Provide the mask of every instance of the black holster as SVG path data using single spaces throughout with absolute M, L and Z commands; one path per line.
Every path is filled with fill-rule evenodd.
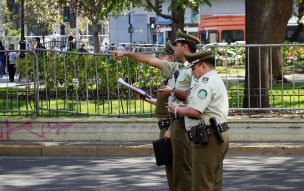
M 222 136 L 221 131 L 215 117 L 212 117 L 209 119 L 212 129 L 213 127 L 213 131 L 219 145 L 223 144 L 224 142 L 224 140 Z

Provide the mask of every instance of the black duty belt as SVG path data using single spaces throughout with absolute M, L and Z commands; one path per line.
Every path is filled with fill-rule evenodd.
M 224 132 L 228 130 L 229 128 L 227 124 L 228 123 L 220 123 L 222 124 L 218 124 L 218 126 L 221 132 Z M 214 132 L 212 126 L 207 126 L 207 131 L 208 135 L 214 134 Z
M 227 124 L 228 123 L 220 123 L 222 124 L 218 124 L 219 128 L 221 132 L 225 132 L 225 131 L 229 130 L 229 128 Z M 210 135 L 214 134 L 214 132 L 212 126 L 205 126 L 207 127 L 207 131 L 208 135 Z
M 169 128 L 171 121 L 170 119 L 162 119 L 164 120 L 159 120 L 158 123 L 159 129 L 162 129 L 167 128 L 165 129 Z

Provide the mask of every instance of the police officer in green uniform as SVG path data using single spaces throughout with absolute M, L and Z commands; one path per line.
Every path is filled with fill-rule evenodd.
M 188 63 L 183 55 L 196 52 L 197 44 L 201 42 L 199 39 L 191 35 L 186 34 L 181 32 L 179 29 L 176 34 L 176 39 L 174 43 L 175 47 L 174 46 L 175 58 L 176 60 L 180 61 L 179 63 L 167 64 L 163 67 L 162 71 L 163 75 L 168 75 L 173 72 L 172 78 L 168 82 L 168 86 L 158 90 L 165 94 L 171 93 L 168 102 L 169 103 L 184 104 L 186 99 L 187 95 L 186 91 L 189 90 L 192 78 L 192 73 L 191 69 L 187 69 Z M 191 145 L 187 140 L 185 136 L 186 130 L 183 116 L 172 115 L 171 112 L 171 118 L 172 122 L 169 129 L 165 134 L 165 138 L 171 138 L 171 142 L 173 153 L 173 170 L 174 188 L 176 191 L 180 191 L 191 190 Z
M 228 129 L 226 122 L 228 115 L 229 107 L 227 91 L 225 85 L 215 69 L 215 60 L 213 51 L 203 51 L 185 56 L 190 63 L 188 67 L 192 67 L 193 75 L 197 78 L 193 78 L 193 86 L 187 100 L 187 105 L 170 104 L 168 107 L 170 111 L 185 116 L 185 122 L 187 130 L 191 131 L 192 145 L 192 191 L 218 191 L 222 190 L 223 162 L 224 158 L 229 146 L 229 136 L 227 131 Z M 198 134 L 195 132 L 203 132 Z
M 176 34 L 176 39 L 174 43 L 174 47 L 175 61 L 179 62 L 169 62 L 165 60 L 162 60 L 150 55 L 147 55 L 130 52 L 112 51 L 113 57 L 118 58 L 126 56 L 160 69 L 164 78 L 172 78 L 168 81 L 168 85 L 158 90 L 163 96 L 169 96 L 168 103 L 173 102 L 179 104 L 184 104 L 184 100 L 186 99 L 187 95 L 186 91 L 190 88 L 192 77 L 192 73 L 191 69 L 186 69 L 188 63 L 183 55 L 196 52 L 197 46 L 200 42 L 200 40 L 194 36 L 183 33 L 180 29 Z M 191 147 L 185 136 L 186 129 L 185 128 L 184 118 L 180 116 L 171 116 L 172 120 L 170 127 L 165 136 L 167 138 L 171 138 L 171 142 L 173 153 L 173 186 L 175 191 L 180 191 L 191 190 Z
M 159 118 L 158 119 L 158 123 L 160 131 L 159 137 L 160 139 L 164 139 L 165 132 L 166 132 L 169 127 L 171 121 L 169 115 L 168 108 L 167 110 L 168 97 L 166 96 L 162 96 L 158 91 L 157 95 L 157 99 L 153 98 L 149 99 L 144 96 L 140 96 L 138 93 L 137 96 L 141 99 L 149 103 L 156 105 L 155 113 L 155 117 Z M 174 54 L 173 45 L 172 45 L 170 40 L 169 39 L 166 43 L 164 51 L 160 56 L 160 59 L 166 60 L 170 62 L 174 62 Z M 171 191 L 175 190 L 173 188 L 173 170 L 172 165 L 166 165 L 166 174 L 168 182 L 169 190 Z M 167 85 L 168 79 L 164 79 L 160 84 L 160 87 Z

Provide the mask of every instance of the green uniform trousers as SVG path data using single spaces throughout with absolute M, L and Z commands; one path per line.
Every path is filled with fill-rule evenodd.
M 166 172 L 166 174 L 168 182 L 169 190 L 171 191 L 175 190 L 173 188 L 173 166 L 171 165 L 167 165 L 165 166 Z M 164 138 L 165 133 L 167 130 L 168 129 L 164 128 L 160 130 L 159 138 L 162 139 Z
M 173 154 L 173 179 L 174 191 L 190 191 L 191 189 L 191 169 L 192 171 L 191 164 L 191 144 L 188 140 L 186 136 L 186 132 L 184 120 L 182 119 L 177 119 L 172 122 L 170 126 L 171 134 L 171 142 Z
M 223 166 L 223 162 L 225 155 L 228 150 L 229 146 L 229 136 L 228 131 L 222 133 L 223 138 L 225 142 L 221 145 L 218 144 L 215 135 L 209 135 L 209 140 L 208 145 L 194 145 L 193 142 L 191 146 L 192 148 L 192 170 L 193 168 L 192 175 L 192 191 L 221 191 L 222 189 Z

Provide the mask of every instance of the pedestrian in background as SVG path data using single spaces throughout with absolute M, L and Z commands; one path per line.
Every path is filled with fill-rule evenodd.
M 0 55 L 0 78 L 2 78 L 5 73 L 5 52 L 1 52 Z M 5 50 L 4 46 L 3 45 L 1 40 L 0 42 L 0 50 Z
M 36 42 L 36 49 L 45 49 L 45 47 L 41 44 L 40 39 L 41 38 L 37 37 L 35 38 Z M 40 50 L 35 50 L 35 52 L 39 55 L 37 56 L 43 57 L 44 51 Z
M 76 49 L 76 45 L 73 41 L 74 37 L 70 35 L 69 37 L 68 35 L 68 40 L 67 51 L 74 51 Z
M 194 76 L 195 82 L 188 97 L 187 106 L 174 103 L 169 104 L 169 110 L 177 114 L 185 117 L 185 123 L 187 130 L 194 134 L 188 138 L 192 138 L 192 142 L 191 146 L 192 150 L 192 191 L 222 191 L 223 161 L 229 146 L 229 140 L 227 120 L 229 109 L 229 105 L 227 91 L 225 85 L 215 69 L 215 60 L 213 51 L 203 51 L 194 54 L 190 54 L 185 56 L 190 63 L 188 67 L 191 67 Z M 214 129 L 218 127 L 218 132 Z
M 85 44 L 83 43 L 79 49 L 78 51 L 81 52 L 87 52 L 89 51 L 85 48 Z
M 17 57 L 17 53 L 13 51 L 14 52 L 8 52 L 8 66 L 9 78 L 10 82 L 14 82 L 14 78 L 16 70 L 16 63 Z M 9 50 L 14 50 L 14 44 L 10 44 L 9 46 Z

